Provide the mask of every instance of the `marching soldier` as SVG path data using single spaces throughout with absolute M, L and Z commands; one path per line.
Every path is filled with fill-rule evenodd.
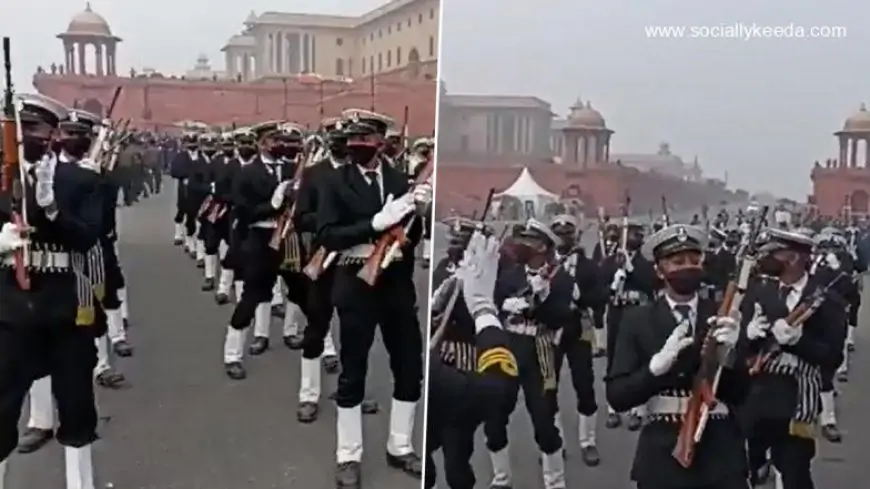
M 610 284 L 609 290 L 610 302 L 607 312 L 607 354 L 608 366 L 613 362 L 613 351 L 622 321 L 622 314 L 628 309 L 651 302 L 658 285 L 653 265 L 640 251 L 644 241 L 643 228 L 639 223 L 628 222 L 627 229 L 621 230 L 626 236 L 625 242 L 609 257 L 602 263 L 602 273 Z M 638 407 L 629 414 L 627 429 L 634 431 L 640 428 L 642 420 L 642 407 Z M 620 414 L 609 406 L 606 424 L 607 428 L 615 428 L 621 425 L 622 421 Z
M 606 297 L 602 297 L 597 267 L 592 261 L 587 258 L 583 249 L 579 244 L 580 232 L 576 218 L 570 215 L 559 215 L 554 218 L 550 225 L 553 233 L 560 238 L 561 244 L 556 251 L 556 259 L 563 267 L 573 281 L 572 303 L 573 317 L 563 326 L 557 342 L 555 365 L 555 372 L 560 373 L 563 361 L 567 359 L 571 375 L 572 385 L 575 391 L 579 416 L 579 424 L 578 428 L 582 459 L 587 466 L 597 466 L 600 462 L 600 455 L 597 448 L 596 437 L 596 414 L 598 409 L 594 387 L 595 375 L 592 362 L 592 345 L 594 334 L 590 312 L 602 304 L 606 304 Z M 561 418 L 557 413 L 557 421 L 561 431 Z
M 474 488 L 475 478 L 470 462 L 474 447 L 474 436 L 478 426 L 491 414 L 497 413 L 515 390 L 518 372 L 515 358 L 508 348 L 509 340 L 497 315 L 494 296 L 499 260 L 499 244 L 496 238 L 486 236 L 477 222 L 457 217 L 450 227 L 450 248 L 452 256 L 439 263 L 435 270 L 438 276 L 433 278 L 433 329 L 442 325 L 444 314 L 448 317 L 440 344 L 432 345 L 432 354 L 439 356 L 429 361 L 427 431 L 425 452 L 427 459 L 425 488 L 435 487 L 435 472 L 431 457 L 440 448 L 443 455 L 446 484 L 452 489 Z M 452 310 L 447 310 L 450 294 L 457 294 Z M 461 268 L 458 264 L 464 251 L 465 258 Z
M 211 191 L 207 205 L 203 203 L 201 222 L 204 232 L 204 282 L 202 286 L 202 291 L 214 291 L 216 284 L 215 279 L 217 274 L 219 259 L 226 256 L 226 250 L 229 245 L 229 239 L 231 223 L 228 210 L 231 203 L 232 181 L 232 174 L 236 164 L 234 143 L 230 134 L 222 134 L 220 142 L 220 152 L 212 155 L 212 159 L 209 176 Z M 232 282 L 231 278 L 224 283 L 228 284 Z
M 185 251 L 195 257 L 196 245 L 194 236 L 196 224 L 195 220 L 188 222 L 188 204 L 187 189 L 188 179 L 194 165 L 198 163 L 201 157 L 199 152 L 197 139 L 195 134 L 189 133 L 182 136 L 182 150 L 175 154 L 170 164 L 170 174 L 177 184 L 176 199 L 176 212 L 174 217 L 175 227 L 174 241 L 176 245 L 183 245 Z
M 785 318 L 803 302 L 823 292 L 829 283 L 808 273 L 814 240 L 800 234 L 770 228 L 769 239 L 760 249 L 759 272 L 774 279 L 753 284 L 743 302 L 743 322 L 752 353 L 763 354 L 758 375 L 753 379 L 753 386 L 745 407 L 749 421 L 749 458 L 753 476 L 766 461 L 765 453 L 769 450 L 772 463 L 779 473 L 782 489 L 813 489 L 811 464 L 817 450 L 813 434 L 820 412 L 819 403 L 823 371 L 834 371 L 842 361 L 847 322 L 843 301 L 835 294 L 830 294 L 803 324 L 791 325 Z
M 0 204 L 0 351 L 0 394 L 3 398 L 0 411 L 0 487 L 3 487 L 8 457 L 18 442 L 17 423 L 24 398 L 34 379 L 49 375 L 54 379 L 53 394 L 56 399 L 60 424 L 56 438 L 64 446 L 67 488 L 94 489 L 92 444 L 96 439 L 97 414 L 94 398 L 93 370 L 97 359 L 94 342 L 94 328 L 77 326 L 78 312 L 84 301 L 94 299 L 87 280 L 72 265 L 97 244 L 101 233 L 101 200 L 96 177 L 80 173 L 75 165 L 58 164 L 55 158 L 48 156 L 49 142 L 60 121 L 66 118 L 67 110 L 52 101 L 34 96 L 25 99 L 21 116 L 25 162 L 21 162 L 26 178 L 22 183 L 27 204 L 26 228 L 14 222 L 10 211 L 11 195 L 3 195 Z M 29 284 L 23 282 L 22 271 L 29 277 Z
M 658 276 L 664 281 L 664 293 L 650 303 L 624 311 L 606 379 L 606 394 L 609 404 L 617 411 L 627 411 L 644 404 L 648 422 L 641 429 L 630 477 L 641 488 L 663 489 L 689 488 L 746 489 L 746 454 L 740 429 L 729 407 L 743 402 L 748 389 L 748 374 L 743 362 L 736 362 L 737 367 L 724 369 L 715 395 L 719 401 L 709 413 L 709 420 L 691 466 L 685 469 L 671 454 L 676 444 L 701 353 L 701 344 L 706 337 L 728 348 L 735 348 L 739 335 L 737 320 L 730 317 L 717 317 L 717 306 L 713 301 L 699 297 L 703 277 L 702 258 L 707 239 L 706 232 L 699 228 L 680 224 L 667 227 L 649 237 L 643 248 L 644 258 L 655 263 Z
M 434 147 L 434 141 L 430 138 L 420 138 L 415 141 L 412 150 L 412 154 L 407 156 L 407 171 L 414 179 L 425 167 L 427 162 L 433 157 Z M 430 266 L 431 254 L 431 238 L 432 230 L 431 219 L 432 209 L 428 209 L 424 216 L 423 231 L 424 232 L 422 246 L 422 265 L 425 270 Z
M 491 487 L 502 488 L 510 487 L 512 477 L 509 457 L 507 428 L 510 416 L 516 408 L 520 386 L 531 418 L 536 441 L 542 456 L 542 468 L 545 489 L 564 489 L 566 486 L 562 453 L 563 442 L 556 424 L 557 406 L 555 402 L 556 379 L 554 341 L 556 331 L 569 322 L 572 316 L 571 308 L 573 280 L 562 267 L 553 264 L 555 250 L 561 245 L 561 239 L 552 232 L 547 225 L 530 218 L 515 241 L 517 261 L 501 270 L 496 287 L 496 299 L 506 323 L 505 328 L 510 338 L 509 343 L 519 368 L 519 387 L 512 391 L 498 414 L 491 417 L 483 426 L 493 468 Z
M 419 218 L 411 228 L 406 245 L 402 247 L 400 255 L 381 274 L 372 287 L 357 277 L 362 265 L 374 251 L 374 242 L 380 234 L 408 219 L 417 206 L 427 206 L 431 201 L 431 185 L 410 186 L 407 177 L 385 163 L 380 154 L 387 129 L 392 121 L 381 115 L 361 110 L 351 110 L 344 113 L 349 122 L 346 128 L 348 164 L 335 171 L 319 191 L 317 216 L 318 226 L 317 239 L 326 250 L 338 252 L 333 293 L 343 346 L 339 352 L 341 365 L 336 400 L 338 406 L 337 427 L 337 456 L 336 485 L 342 489 L 355 489 L 361 486 L 360 466 L 363 449 L 361 407 L 364 395 L 369 352 L 378 326 L 390 357 L 394 385 L 387 453 L 388 464 L 419 478 L 422 471 L 420 457 L 415 453 L 411 440 L 417 402 L 421 395 L 422 366 L 422 340 L 416 312 L 413 251 L 422 233 Z
M 310 310 L 309 320 L 301 338 L 296 335 L 285 335 L 285 344 L 292 349 L 302 349 L 299 400 L 297 411 L 297 419 L 303 423 L 311 423 L 317 419 L 321 389 L 320 366 L 321 360 L 328 373 L 335 373 L 340 366 L 332 343 L 330 327 L 334 306 L 332 296 L 335 277 L 335 267 L 329 267 L 322 272 L 311 285 Z M 299 232 L 310 236 L 310 249 L 316 249 L 322 244 L 316 239 L 318 222 L 317 218 L 319 197 L 332 175 L 347 163 L 345 158 L 338 156 L 328 147 L 312 155 L 315 163 L 303 171 L 301 184 L 296 202 L 295 227 Z M 321 131 L 329 145 L 333 148 L 347 140 L 341 128 L 341 121 L 337 119 L 329 119 L 322 122 Z M 332 345 L 331 351 L 325 348 Z

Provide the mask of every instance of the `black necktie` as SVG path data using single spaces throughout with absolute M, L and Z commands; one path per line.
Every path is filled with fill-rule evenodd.
M 688 323 L 689 331 L 693 331 L 694 324 L 692 324 L 691 313 L 692 309 L 689 305 L 685 304 L 679 304 L 674 306 L 674 310 L 679 319 L 678 323 L 684 322 Z
M 380 183 L 378 179 L 378 173 L 375 171 L 366 171 L 365 175 L 368 180 L 369 184 L 373 197 L 377 199 L 378 202 L 383 202 L 381 194 L 381 190 Z
M 794 290 L 794 288 L 790 286 L 787 286 L 781 285 L 779 289 L 779 298 L 786 302 L 789 296 Z

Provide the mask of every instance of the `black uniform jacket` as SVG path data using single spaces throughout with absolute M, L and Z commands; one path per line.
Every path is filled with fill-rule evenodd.
M 793 346 L 782 346 L 781 350 L 792 354 L 825 371 L 833 372 L 843 360 L 843 350 L 847 325 L 846 304 L 836 291 L 828 294 L 826 301 L 803 325 L 803 333 L 799 341 Z M 747 415 L 752 419 L 790 420 L 794 414 L 798 401 L 798 386 L 794 376 L 762 373 L 753 378 L 751 395 L 747 402 Z M 774 280 L 754 282 L 742 304 L 744 329 L 753 315 L 755 302 L 760 303 L 771 324 L 788 314 L 788 308 L 779 295 L 779 282 Z M 825 287 L 831 278 L 811 275 L 803 291 L 801 302 L 807 299 L 816 291 Z M 771 332 L 768 337 L 751 343 L 750 348 L 752 353 L 769 351 L 775 341 Z
M 248 164 L 243 165 L 233 179 L 233 202 L 235 206 L 235 213 L 239 226 L 247 227 L 257 222 L 266 220 L 275 219 L 280 215 L 281 209 L 275 209 L 271 203 L 272 195 L 279 183 L 279 175 L 269 169 L 262 158 L 258 156 Z
M 317 162 L 313 165 L 303 170 L 300 187 L 297 196 L 294 220 L 294 227 L 304 233 L 316 234 L 318 223 L 317 217 L 319 196 L 322 188 L 326 185 L 330 175 L 337 170 L 330 157 Z
M 532 309 L 526 314 L 529 319 L 552 329 L 559 329 L 573 318 L 571 307 L 574 279 L 561 267 L 550 282 L 550 292 L 542 302 L 532 304 Z M 525 265 L 519 264 L 507 264 L 499 269 L 494 295 L 495 303 L 500 311 L 506 299 L 520 296 L 525 291 L 530 290 Z M 502 320 L 508 320 L 506 313 L 502 312 Z
M 54 188 L 58 213 L 54 220 L 49 220 L 42 209 L 36 204 L 33 184 L 26 185 L 28 224 L 36 230 L 30 236 L 30 251 L 86 252 L 97 243 L 102 231 L 102 203 L 98 175 L 73 163 L 57 162 L 54 178 Z M 30 271 L 31 291 L 24 291 L 16 284 L 14 268 L 0 265 L 0 322 L 24 326 L 63 323 L 75 324 L 78 304 L 75 277 L 70 269 L 43 271 Z M 11 221 L 9 195 L 1 195 L 0 200 L 0 225 Z
M 384 207 L 372 190 L 357 164 L 347 164 L 328 174 L 323 185 L 318 188 L 317 213 L 317 242 L 329 250 L 339 251 L 361 244 L 376 242 L 380 234 L 373 229 L 371 224 L 372 218 Z M 392 194 L 396 199 L 410 191 L 411 186 L 406 175 L 386 164 L 381 164 L 383 192 L 384 197 Z M 420 219 L 416 219 L 407 236 L 408 242 L 402 249 L 404 259 L 398 263 L 394 263 L 390 268 L 399 267 L 410 276 L 413 272 L 413 251 L 422 236 L 422 224 Z
M 662 297 L 648 304 L 627 309 L 622 318 L 610 369 L 605 379 L 607 402 L 619 413 L 644 404 L 657 394 L 671 396 L 677 393 L 691 391 L 694 377 L 700 364 L 701 344 L 709 329 L 708 318 L 717 314 L 717 306 L 713 301 L 699 299 L 694 333 L 695 343 L 681 353 L 670 372 L 656 378 L 649 370 L 649 361 L 663 346 L 678 324 L 666 299 Z M 634 482 L 651 484 L 667 482 L 667 487 L 713 487 L 724 478 L 741 477 L 746 475 L 746 457 L 742 432 L 732 413 L 727 419 L 709 421 L 690 468 L 685 470 L 672 456 L 680 428 L 680 422 L 652 421 L 643 427 L 639 436 L 631 475 Z M 744 402 L 750 384 L 745 362 L 737 361 L 734 369 L 723 369 L 716 397 L 731 408 Z M 736 352 L 738 359 L 742 356 L 744 346 L 741 341 Z

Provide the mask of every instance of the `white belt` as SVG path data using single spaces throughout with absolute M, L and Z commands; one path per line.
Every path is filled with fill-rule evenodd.
M 344 250 L 340 252 L 342 258 L 350 258 L 367 259 L 372 255 L 375 249 L 375 245 L 370 243 L 363 243 Z M 394 261 L 402 258 L 401 250 L 399 250 L 394 258 Z
M 250 227 L 254 228 L 271 229 L 275 229 L 277 226 L 277 222 L 274 220 L 263 220 L 265 221 L 260 221 L 253 223 Z
M 649 415 L 684 415 L 687 411 L 690 398 L 686 397 L 668 396 L 653 396 L 646 404 L 646 408 Z M 729 412 L 728 407 L 723 403 L 717 402 L 713 408 L 708 413 L 712 415 L 727 415 Z
M 30 251 L 29 256 L 28 268 L 37 270 L 48 269 L 70 269 L 70 254 L 65 252 Z M 2 265 L 11 266 L 15 265 L 14 254 L 8 254 L 2 257 Z
M 528 336 L 537 336 L 539 330 L 539 326 L 535 324 L 527 323 L 508 323 L 505 327 L 506 330 L 511 333 Z

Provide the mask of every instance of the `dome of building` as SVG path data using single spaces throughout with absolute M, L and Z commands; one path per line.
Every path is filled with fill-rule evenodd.
M 91 8 L 90 3 L 88 3 L 85 10 L 75 15 L 70 22 L 66 31 L 66 35 L 77 35 L 104 36 L 111 37 L 112 33 L 109 24 L 103 17 L 96 13 Z
M 862 103 L 858 111 L 847 119 L 844 124 L 843 129 L 844 132 L 870 132 L 870 112 L 868 112 L 866 105 Z
M 568 126 L 579 128 L 606 129 L 606 122 L 601 113 L 594 109 L 588 100 L 584 106 L 582 101 L 578 99 L 576 103 L 571 108 L 571 112 L 567 118 Z

